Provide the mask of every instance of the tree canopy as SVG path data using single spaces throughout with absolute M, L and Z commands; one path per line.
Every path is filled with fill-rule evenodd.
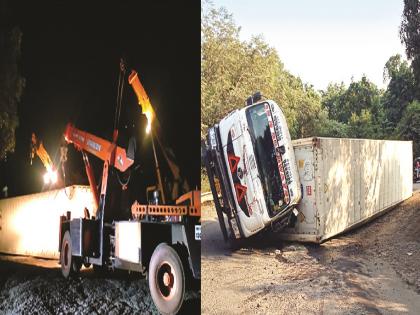
M 403 112 L 409 103 L 413 101 L 415 96 L 415 83 L 412 69 L 406 60 L 402 60 L 401 55 L 396 55 L 389 58 L 384 67 L 384 79 L 389 81 L 383 100 L 387 130 L 392 131 L 396 126 L 400 120 Z
M 17 112 L 18 104 L 22 95 L 25 82 L 24 78 L 20 74 L 18 66 L 21 50 L 22 33 L 19 28 L 8 23 L 9 12 L 7 9 L 7 2 L 3 0 L 0 3 L 1 10 L 0 11 L 0 160 L 5 159 L 8 153 L 14 151 L 15 145 L 15 131 L 19 123 Z
M 416 93 L 417 99 L 420 99 L 420 0 L 404 0 L 404 7 L 401 25 L 400 30 L 400 35 L 402 43 L 405 44 L 406 52 L 408 59 L 412 61 L 412 68 L 414 73 L 416 85 Z
M 261 36 L 256 36 L 247 41 L 240 40 L 239 35 L 240 28 L 234 22 L 232 16 L 224 8 L 218 9 L 211 8 L 202 15 L 202 25 L 201 34 L 202 38 L 201 59 L 201 107 L 202 111 L 201 136 L 204 137 L 208 127 L 217 122 L 229 112 L 244 105 L 244 100 L 254 92 L 260 91 L 263 95 L 277 100 L 282 107 L 291 126 L 291 133 L 296 137 L 309 136 L 316 125 L 315 121 L 321 116 L 322 109 L 318 93 L 310 86 L 303 84 L 300 78 L 294 76 L 285 70 L 275 49 L 269 46 Z
M 315 136 L 346 137 L 380 139 L 395 139 L 414 140 L 414 155 L 420 156 L 420 141 L 419 128 L 420 124 L 419 87 L 420 64 L 415 60 L 420 60 L 419 0 L 405 0 L 404 14 L 401 29 L 401 37 L 407 48 L 407 57 L 412 60 L 411 64 L 398 55 L 391 56 L 384 66 L 384 82 L 388 84 L 385 90 L 379 88 L 365 76 L 358 80 L 354 80 L 347 86 L 343 83 L 330 83 L 325 90 L 317 91 L 311 86 L 286 70 L 276 50 L 267 43 L 262 36 L 256 36 L 247 41 L 240 40 L 240 27 L 236 25 L 231 14 L 225 8 L 215 8 L 209 4 L 202 12 L 201 85 L 201 103 L 202 109 L 201 138 L 205 137 L 208 127 L 216 123 L 232 110 L 243 107 L 245 99 L 258 90 L 266 97 L 275 100 L 282 108 L 287 119 L 292 138 Z

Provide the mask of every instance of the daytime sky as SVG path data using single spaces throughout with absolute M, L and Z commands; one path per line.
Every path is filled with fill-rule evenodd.
M 214 7 L 225 7 L 233 16 L 235 23 L 241 27 L 241 39 L 246 40 L 250 39 L 252 35 L 262 34 L 266 42 L 275 47 L 286 69 L 295 75 L 300 76 L 303 81 L 313 85 L 317 89 L 325 89 L 329 82 L 342 82 L 349 84 L 352 78 L 357 81 L 364 74 L 379 87 L 383 88 L 387 85 L 383 80 L 383 69 L 386 62 L 392 55 L 399 53 L 405 58 L 404 46 L 400 43 L 399 30 L 403 8 L 403 0 L 389 0 L 385 1 L 373 0 L 346 0 L 342 1 L 326 0 L 315 1 L 307 0 L 298 1 L 250 0 L 239 1 L 233 0 L 213 0 Z

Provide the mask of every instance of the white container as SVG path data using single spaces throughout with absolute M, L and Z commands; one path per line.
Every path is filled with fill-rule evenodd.
M 58 244 L 59 244 L 59 222 L 60 215 L 65 215 L 70 210 L 72 218 L 83 217 L 85 206 L 93 215 L 94 206 L 94 202 L 89 186 L 70 186 L 65 188 L 34 194 L 5 199 L 0 200 L 0 252 L 10 254 L 27 255 L 48 258 L 59 258 Z
M 325 138 L 319 137 L 294 140 L 293 145 L 303 192 L 302 199 L 297 208 L 301 213 L 294 228 L 288 228 L 281 232 L 282 238 L 286 239 L 319 243 L 331 237 L 368 221 L 395 205 L 412 196 L 412 141 L 397 141 L 331 138 Z

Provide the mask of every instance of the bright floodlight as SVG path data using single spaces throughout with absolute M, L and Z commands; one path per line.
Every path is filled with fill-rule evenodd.
M 57 171 L 50 170 L 46 172 L 43 177 L 44 179 L 44 183 L 47 184 L 55 184 L 57 182 L 58 178 Z
M 146 133 L 149 134 L 151 130 L 152 116 L 151 112 L 146 111 L 145 113 L 144 111 L 144 114 L 147 118 L 147 120 Z
M 53 184 L 55 184 L 56 183 L 58 178 L 57 173 L 57 171 L 53 171 L 51 172 L 50 173 L 50 179 Z
M 49 184 L 50 180 L 50 177 L 48 172 L 46 172 L 43 177 L 44 181 L 45 184 Z

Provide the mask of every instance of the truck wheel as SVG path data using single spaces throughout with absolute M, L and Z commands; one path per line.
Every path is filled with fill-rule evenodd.
M 149 286 L 152 298 L 159 312 L 163 314 L 176 314 L 181 307 L 184 298 L 185 290 L 185 274 L 181 259 L 175 250 L 166 244 L 163 243 L 158 245 L 154 251 L 149 265 L 148 278 Z
M 67 278 L 75 273 L 73 266 L 72 248 L 71 241 L 70 232 L 66 231 L 63 237 L 62 242 L 60 257 L 61 268 L 63 276 Z

